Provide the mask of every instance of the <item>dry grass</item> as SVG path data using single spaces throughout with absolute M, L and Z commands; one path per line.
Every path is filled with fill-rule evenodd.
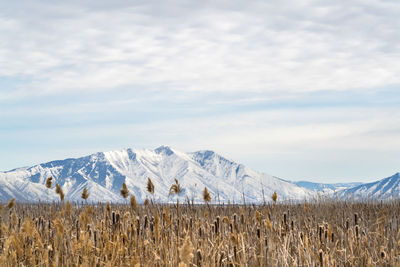
M 202 205 L 137 205 L 134 198 L 129 205 L 80 205 L 67 203 L 41 204 L 20 204 L 4 205 L 1 211 L 0 234 L 0 266 L 247 266 L 400 266 L 399 202 L 377 203 L 350 203 L 327 201 L 313 203 L 248 206 L 226 205 L 222 206 Z

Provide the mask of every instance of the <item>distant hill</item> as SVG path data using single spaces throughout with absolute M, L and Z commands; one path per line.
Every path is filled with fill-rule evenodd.
M 397 173 L 392 176 L 374 182 L 362 184 L 354 187 L 339 191 L 334 195 L 342 199 L 359 199 L 357 200 L 366 199 L 382 199 L 380 200 L 395 198 L 399 198 L 400 194 L 400 173 Z
M 307 189 L 311 191 L 321 193 L 328 194 L 332 194 L 338 191 L 350 188 L 361 185 L 363 183 L 358 182 L 348 183 L 331 183 L 333 184 L 327 183 L 319 183 L 304 181 L 297 181 L 293 183 L 299 186 Z

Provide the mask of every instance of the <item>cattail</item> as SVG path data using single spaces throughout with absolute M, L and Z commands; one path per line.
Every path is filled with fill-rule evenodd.
M 308 213 L 310 209 L 310 205 L 307 201 L 305 204 L 305 212 Z
M 64 233 L 64 226 L 62 222 L 58 216 L 54 219 L 53 224 L 55 226 L 57 235 L 60 237 L 63 237 Z
M 83 199 L 86 201 L 87 201 L 88 196 L 89 198 L 90 193 L 88 193 L 88 191 L 86 187 L 84 187 L 81 197 Z
M 211 200 L 211 195 L 206 187 L 205 187 L 203 191 L 203 200 L 207 203 L 209 203 Z
M 122 197 L 126 199 L 128 197 L 129 193 L 129 191 L 127 187 L 125 182 L 123 182 L 122 187 L 120 191 L 120 193 L 122 196 Z
M 137 202 L 137 212 L 133 213 L 135 207 L 117 204 L 75 205 L 66 200 L 64 205 L 44 203 L 36 204 L 3 204 L 3 211 L 0 215 L 0 266 L 125 266 L 230 266 L 362 266 L 397 266 L 400 229 L 400 211 L 397 207 L 400 201 L 391 201 L 380 203 L 345 203 L 323 200 L 310 205 L 311 209 L 306 214 L 304 204 L 284 202 L 278 207 L 249 205 L 245 206 L 225 205 L 215 206 L 212 211 L 204 205 L 183 205 L 180 211 L 168 204 L 155 205 L 152 209 L 146 208 L 140 213 L 140 208 Z
M 323 252 L 320 248 L 319 253 L 319 257 L 320 265 L 321 267 L 324 266 L 323 256 Z
M 201 266 L 202 260 L 202 254 L 200 249 L 198 249 L 196 253 L 196 264 L 197 266 Z
M 125 221 L 129 221 L 128 220 L 131 216 L 130 212 L 128 211 L 126 211 L 123 217 L 124 222 Z
M 147 184 L 146 188 L 149 193 L 153 195 L 154 195 L 154 185 L 149 177 L 148 178 Z
M 46 179 L 46 184 L 45 184 L 48 189 L 50 189 L 52 184 L 52 180 L 53 178 L 51 175 L 50 177 Z
M 146 214 L 144 217 L 144 229 L 146 229 L 148 224 L 148 218 Z
M 319 239 L 322 243 L 322 230 L 323 232 L 322 226 L 319 226 L 319 231 L 318 229 L 319 235 Z
M 65 207 L 65 214 L 69 217 L 71 216 L 72 208 L 72 207 L 69 201 L 67 201 Z
M 230 235 L 231 240 L 235 245 L 239 245 L 239 238 L 237 234 L 235 233 L 234 233 Z
M 277 200 L 278 196 L 275 190 L 274 193 L 272 195 L 272 197 L 271 197 L 274 203 L 275 204 Z
M 384 260 L 385 260 L 386 256 L 386 251 L 385 253 L 384 248 L 382 245 L 381 249 L 380 254 L 381 259 Z
M 56 185 L 56 192 L 59 196 L 61 201 L 65 200 L 64 199 L 64 193 L 62 189 L 58 183 Z
M 261 213 L 257 210 L 255 214 L 256 219 L 258 223 L 260 223 L 262 218 L 262 217 Z
M 134 195 L 131 195 L 130 200 L 130 206 L 132 211 L 136 212 L 137 208 L 137 203 L 136 199 Z
M 7 203 L 7 207 L 9 210 L 13 208 L 15 204 L 15 198 L 13 198 Z
M 222 261 L 224 257 L 224 252 L 223 251 L 220 253 L 218 266 L 222 266 Z

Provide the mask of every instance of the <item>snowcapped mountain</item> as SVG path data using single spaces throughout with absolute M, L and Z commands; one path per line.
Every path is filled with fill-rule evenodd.
M 243 203 L 243 197 L 246 203 L 263 202 L 263 193 L 267 202 L 274 191 L 278 192 L 279 200 L 304 199 L 311 196 L 311 192 L 288 181 L 272 176 L 254 171 L 241 164 L 236 163 L 221 156 L 212 151 L 199 151 L 191 153 L 184 153 L 166 146 L 162 146 L 154 150 L 144 149 L 125 149 L 117 151 L 101 152 L 81 158 L 60 160 L 49 162 L 31 167 L 15 169 L 7 172 L 0 172 L 0 201 L 6 201 L 13 197 L 20 201 L 34 201 L 59 200 L 54 189 L 55 183 L 60 184 L 67 200 L 80 201 L 82 189 L 86 187 L 90 193 L 89 201 L 104 201 L 119 202 L 124 201 L 119 192 L 124 181 L 130 191 L 140 203 L 147 197 L 153 197 L 145 190 L 148 176 L 152 180 L 155 186 L 155 193 L 154 197 L 156 201 L 175 201 L 177 196 L 168 197 L 169 189 L 176 178 L 184 189 L 180 197 L 182 201 L 186 198 L 192 199 L 196 202 L 202 202 L 202 191 L 206 186 L 213 197 L 212 203 L 231 201 L 237 203 Z M 52 189 L 47 189 L 44 182 L 50 176 L 54 177 Z
M 348 183 L 331 183 L 333 184 L 327 183 L 319 183 L 304 181 L 295 181 L 293 183 L 299 186 L 307 189 L 314 192 L 326 194 L 332 194 L 338 191 L 350 188 L 361 185 L 363 183 L 358 182 Z
M 359 200 L 364 199 L 384 199 L 399 198 L 400 194 L 400 173 L 397 173 L 392 176 L 374 182 L 363 184 L 350 188 L 339 191 L 334 196 L 344 199 L 355 199 Z

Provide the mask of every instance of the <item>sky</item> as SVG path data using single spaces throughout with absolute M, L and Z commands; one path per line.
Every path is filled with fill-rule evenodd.
M 45 1 L 0 1 L 0 171 L 66 158 L 83 156 L 97 152 L 129 148 L 155 148 L 163 144 L 185 152 L 209 149 L 256 170 L 290 180 L 307 180 L 319 182 L 367 182 L 387 177 L 400 170 L 400 2 L 396 0 L 296 1 L 150 1 Z

